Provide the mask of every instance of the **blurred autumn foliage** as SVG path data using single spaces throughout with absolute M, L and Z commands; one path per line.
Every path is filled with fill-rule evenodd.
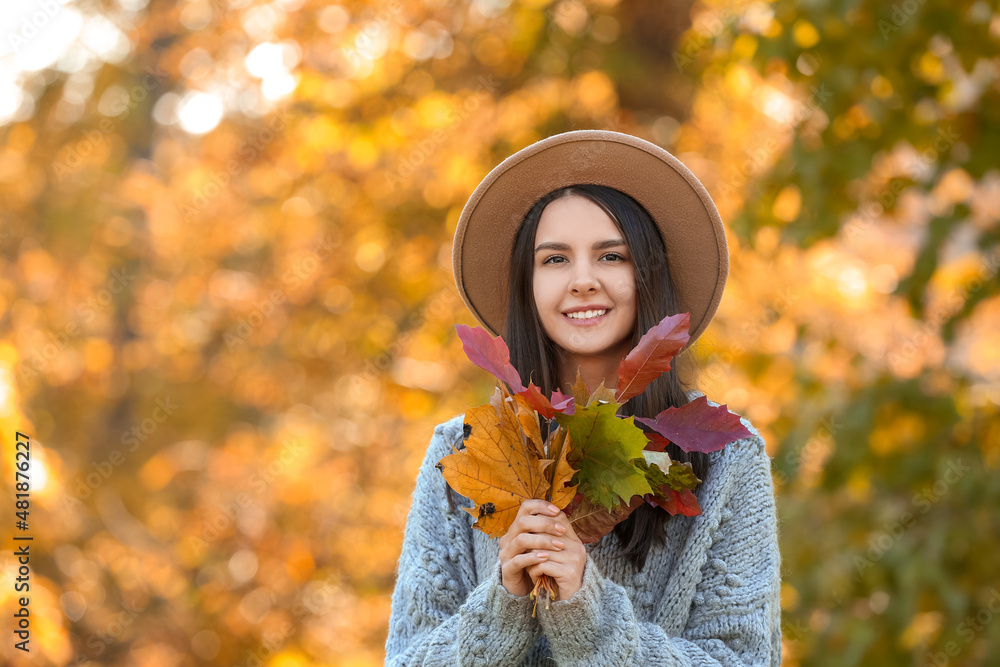
M 1000 591 L 995 564 L 1000 542 L 1000 224 L 1000 9 L 986 0 L 675 2 L 596 0 L 485 0 L 325 4 L 310 0 L 52 1 L 7 6 L 0 58 L 0 417 L 4 519 L 0 601 L 5 619 L 0 661 L 40 665 L 376 665 L 382 662 L 394 574 L 414 480 L 434 425 L 483 402 L 493 382 L 465 359 L 454 323 L 476 324 L 457 296 L 450 272 L 452 232 L 466 199 L 489 170 L 512 152 L 551 133 L 588 128 L 614 129 L 646 138 L 674 152 L 707 185 L 729 227 L 732 270 L 718 316 L 696 347 L 703 392 L 753 420 L 774 459 L 783 559 L 784 664 L 791 665 L 990 665 L 1000 656 Z M 14 650 L 14 434 L 32 437 L 32 654 Z

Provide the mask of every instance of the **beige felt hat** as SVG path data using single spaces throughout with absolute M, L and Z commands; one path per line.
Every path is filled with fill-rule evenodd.
M 729 254 L 723 223 L 716 207 L 702 183 L 680 161 L 661 147 L 632 135 L 606 130 L 579 130 L 553 135 L 519 150 L 496 166 L 477 187 L 465 205 L 457 225 L 453 247 L 453 271 L 460 295 L 477 320 L 494 336 L 505 334 L 508 303 L 508 276 L 512 246 L 516 231 L 531 207 L 544 195 L 563 186 L 586 183 L 612 187 L 632 197 L 647 210 L 659 228 L 667 250 L 669 265 L 681 311 L 691 313 L 689 347 L 712 320 L 721 299 L 728 274 Z

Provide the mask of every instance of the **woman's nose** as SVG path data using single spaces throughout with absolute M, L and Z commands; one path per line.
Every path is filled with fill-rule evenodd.
M 579 263 L 575 269 L 570 286 L 573 292 L 587 292 L 596 290 L 599 283 L 594 276 L 593 267 L 586 263 Z

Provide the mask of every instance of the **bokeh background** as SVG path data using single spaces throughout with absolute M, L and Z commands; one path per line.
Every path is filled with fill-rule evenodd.
M 327 3 L 308 0 L 18 0 L 0 9 L 0 481 L 5 512 L 0 578 L 2 664 L 172 666 L 382 665 L 395 568 L 416 473 L 435 425 L 485 401 L 493 382 L 465 358 L 454 324 L 476 324 L 457 296 L 450 271 L 452 233 L 465 200 L 490 169 L 517 149 L 557 132 L 595 127 L 633 133 L 671 150 L 707 185 L 728 226 L 732 271 L 718 315 L 696 348 L 702 391 L 752 420 L 773 455 L 783 558 L 783 649 L 785 665 L 995 665 L 1000 658 L 1000 419 L 1000 6 L 985 0 L 821 1 L 445 0 Z M 14 577 L 14 438 L 17 430 L 31 436 L 31 655 L 13 649 Z

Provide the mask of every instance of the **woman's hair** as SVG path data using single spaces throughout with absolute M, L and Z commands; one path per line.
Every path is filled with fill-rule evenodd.
M 526 382 L 530 377 L 547 397 L 556 388 L 568 394 L 568 387 L 557 387 L 558 361 L 563 352 L 545 333 L 538 315 L 533 292 L 534 255 L 533 248 L 540 218 L 546 206 L 556 199 L 574 195 L 585 197 L 603 209 L 621 232 L 634 264 L 636 281 L 636 324 L 632 338 L 632 347 L 638 344 L 641 336 L 667 316 L 677 314 L 677 303 L 668 264 L 668 255 L 658 228 L 646 210 L 631 197 L 613 188 L 594 184 L 577 184 L 552 191 L 537 201 L 524 218 L 513 241 L 509 279 L 509 298 L 505 339 L 510 350 L 511 362 Z M 620 411 L 625 416 L 653 417 L 669 407 L 680 407 L 688 403 L 686 392 L 691 386 L 683 386 L 678 375 L 678 363 L 689 366 L 694 363 L 687 350 L 674 358 L 671 369 L 649 384 L 643 392 L 627 401 Z M 628 558 L 639 570 L 643 567 L 653 539 L 663 539 L 663 525 L 670 516 L 663 510 L 644 503 L 613 529 L 623 547 L 622 556 Z M 671 442 L 667 449 L 671 459 L 690 462 L 696 475 L 703 480 L 708 461 L 706 453 L 686 453 Z

